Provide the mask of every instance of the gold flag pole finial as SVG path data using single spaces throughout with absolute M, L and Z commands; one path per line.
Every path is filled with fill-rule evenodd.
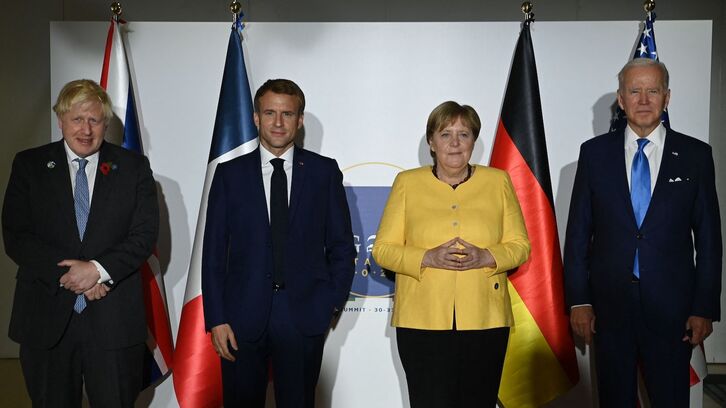
M 235 15 L 235 19 L 240 12 L 242 7 L 240 3 L 236 0 L 234 0 L 230 3 L 229 8 L 230 12 Z
M 117 2 L 113 2 L 110 6 L 110 9 L 113 14 L 115 18 L 119 18 L 121 15 L 123 11 L 121 4 L 122 3 Z
M 656 5 L 654 0 L 645 0 L 643 4 L 644 10 L 649 13 L 653 11 Z
M 531 2 L 530 1 L 526 1 L 521 4 L 521 9 L 525 16 L 525 22 L 530 22 L 534 20 L 534 13 L 532 12 L 533 6 Z

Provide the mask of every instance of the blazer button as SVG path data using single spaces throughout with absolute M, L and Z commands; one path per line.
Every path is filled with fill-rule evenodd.
M 643 238 L 643 234 L 639 233 L 636 234 L 636 239 L 640 239 L 639 240 Z
M 494 284 L 494 288 L 496 291 L 499 287 L 499 284 L 497 283 Z

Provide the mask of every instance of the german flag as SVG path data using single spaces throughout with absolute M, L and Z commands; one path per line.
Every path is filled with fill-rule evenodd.
M 540 406 L 566 392 L 578 382 L 579 377 L 574 344 L 570 333 L 563 292 L 563 269 L 558 237 L 535 60 L 530 31 L 531 18 L 524 22 L 516 47 L 491 157 L 490 166 L 506 170 L 512 179 L 523 213 L 531 245 L 531 258 L 509 277 L 509 287 L 516 324 L 511 332 L 499 394 L 499 398 L 504 407 L 535 407 Z

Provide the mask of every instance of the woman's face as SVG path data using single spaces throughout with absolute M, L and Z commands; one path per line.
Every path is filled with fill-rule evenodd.
M 466 167 L 469 162 L 474 146 L 475 138 L 471 129 L 462 123 L 461 118 L 457 118 L 454 122 L 446 126 L 442 129 L 434 133 L 430 141 L 430 148 L 436 155 L 435 159 L 437 167 L 449 172 L 455 172 Z

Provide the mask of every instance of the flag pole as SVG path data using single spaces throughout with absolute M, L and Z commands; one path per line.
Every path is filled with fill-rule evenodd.
M 656 5 L 654 0 L 645 0 L 643 4 L 644 10 L 649 13 L 653 11 Z
M 112 18 L 117 22 L 118 22 L 123 11 L 123 10 L 122 6 L 120 2 L 114 2 L 110 4 L 110 9 L 113 14 Z
M 238 0 L 234 0 L 230 3 L 229 8 L 230 11 L 233 15 L 233 21 L 236 21 L 239 16 L 242 7 Z
M 523 13 L 525 17 L 525 22 L 523 23 L 528 24 L 534 21 L 533 5 L 530 1 L 524 1 L 521 6 L 521 10 Z

